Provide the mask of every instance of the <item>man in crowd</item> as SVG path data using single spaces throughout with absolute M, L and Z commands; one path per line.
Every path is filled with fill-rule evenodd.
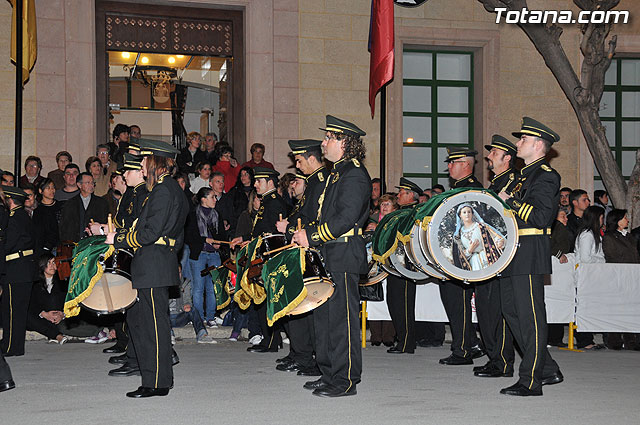
M 255 143 L 251 146 L 250 150 L 252 158 L 248 161 L 243 164 L 242 163 L 242 167 L 248 167 L 253 168 L 258 167 L 274 169 L 274 165 L 264 159 L 265 147 L 262 143 Z
M 439 364 L 450 365 L 462 365 L 473 364 L 473 359 L 480 357 L 485 353 L 477 346 L 478 339 L 471 320 L 471 298 L 474 290 L 471 286 L 456 280 L 448 280 L 439 286 L 441 299 L 448 317 L 452 336 L 451 355 L 440 360 Z M 453 182 L 451 189 L 469 187 L 483 188 L 481 184 L 474 176 L 473 172 L 477 151 L 464 148 L 448 149 L 449 154 L 446 160 L 450 177 Z M 435 185 L 432 190 L 437 190 Z
M 513 365 L 515 357 L 513 343 L 513 337 L 502 316 L 499 281 L 496 277 L 486 282 L 475 286 L 475 301 L 477 316 L 483 343 L 489 359 L 485 365 L 474 369 L 474 375 L 480 377 L 508 377 L 513 376 Z M 492 137 L 491 143 L 485 147 L 489 152 L 487 157 L 488 169 L 492 171 L 494 175 L 489 186 L 495 193 L 508 192 L 515 186 L 515 182 L 520 173 L 514 168 L 517 149 L 509 140 L 497 134 Z
M 141 128 L 137 125 L 133 124 L 129 128 L 130 139 L 135 139 L 130 141 L 135 141 L 137 142 L 140 138 L 141 140 Z
M 66 151 L 61 151 L 57 153 L 56 158 L 57 169 L 49 172 L 47 176 L 50 179 L 54 182 L 55 189 L 58 190 L 63 189 L 65 185 L 64 175 L 65 173 L 65 168 L 68 164 L 72 162 L 72 157 L 70 153 Z
M 15 179 L 14 174 L 8 171 L 3 171 L 1 174 L 1 179 L 0 184 L 4 186 L 15 186 Z
M 372 215 L 374 211 L 379 210 L 379 206 L 378 202 L 381 195 L 381 180 L 378 178 L 374 178 L 371 183 L 372 189 L 372 193 L 370 201 L 370 211 Z
M 54 197 L 56 201 L 61 203 L 60 209 L 66 201 L 70 199 L 79 194 L 79 189 L 77 183 L 77 178 L 80 173 L 79 167 L 75 163 L 70 163 L 65 167 L 64 174 L 64 188 L 56 190 Z
M 112 141 L 107 144 L 110 150 L 110 156 L 115 162 L 119 163 L 123 163 L 123 154 L 128 151 L 129 134 L 130 128 L 123 124 L 117 124 L 113 131 L 112 137 Z
M 571 208 L 570 199 L 569 201 L 570 194 L 572 190 L 568 187 L 564 187 L 560 189 L 560 194 L 559 207 L 563 208 L 566 210 L 567 214 L 570 212 Z
M 415 307 L 416 287 L 415 282 L 411 282 L 405 278 L 390 274 L 387 278 L 387 304 L 398 341 L 396 345 L 387 350 L 388 353 L 397 354 L 406 353 L 413 354 L 416 346 L 415 335 Z M 400 180 L 400 184 L 396 187 L 399 191 L 397 197 L 397 202 L 401 208 L 413 208 L 417 203 L 422 190 L 417 184 L 403 177 Z
M 78 242 L 82 237 L 91 220 L 100 223 L 107 223 L 108 205 L 104 199 L 93 194 L 95 185 L 93 177 L 90 173 L 85 172 L 78 175 L 76 180 L 79 194 L 68 200 L 62 209 L 62 215 L 60 225 L 60 240 Z
M 217 157 L 217 153 L 215 148 L 218 140 L 217 135 L 214 133 L 210 132 L 205 135 L 204 145 L 205 149 L 206 159 L 208 161 L 214 166 L 218 159 Z
M 30 183 L 37 187 L 43 178 L 40 174 L 42 167 L 42 163 L 40 158 L 36 156 L 28 156 L 24 163 L 25 169 L 25 174 L 20 177 L 19 186 L 23 188 L 25 184 Z
M 369 203 L 371 195 L 371 179 L 362 162 L 365 156 L 365 148 L 362 138 L 366 132 L 349 122 L 327 114 L 324 139 L 322 143 L 325 158 L 334 163 L 319 200 L 319 207 L 315 222 L 294 234 L 293 240 L 303 247 L 311 246 L 319 248 L 335 284 L 335 290 L 331 298 L 314 311 L 316 360 L 322 373 L 321 379 L 303 384 L 305 389 L 313 390 L 313 395 L 325 397 L 351 396 L 357 394 L 356 386 L 360 381 L 362 369 L 362 356 L 360 340 L 359 315 L 360 304 L 358 286 L 360 275 L 367 273 L 367 255 L 362 232 L 369 215 Z
M 111 174 L 108 193 L 102 197 L 107 201 L 108 209 L 109 213 L 115 218 L 117 212 L 119 200 L 120 200 L 127 187 L 122 175 L 121 171 L 116 171 Z
M 579 189 L 571 190 L 569 197 L 569 201 L 571 206 L 571 212 L 568 216 L 567 229 L 569 231 L 570 239 L 570 252 L 573 252 L 578 230 L 581 224 L 584 212 L 591 204 L 591 202 L 586 191 Z
M 519 139 L 517 143 L 517 156 L 524 160 L 525 165 L 511 192 L 501 191 L 499 195 L 515 212 L 519 231 L 519 246 L 512 261 L 502 273 L 500 283 L 502 313 L 522 353 L 522 360 L 519 367 L 519 380 L 515 384 L 499 391 L 503 394 L 515 396 L 542 396 L 542 385 L 558 384 L 564 380 L 556 362 L 551 357 L 546 347 L 547 335 L 546 310 L 544 299 L 544 274 L 551 274 L 550 227 L 555 219 L 559 201 L 560 175 L 545 162 L 545 157 L 552 145 L 560 139 L 559 135 L 543 124 L 529 117 L 523 117 L 521 130 L 512 134 Z

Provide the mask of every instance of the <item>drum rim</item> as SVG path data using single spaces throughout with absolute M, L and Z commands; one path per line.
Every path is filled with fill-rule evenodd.
M 304 311 L 296 311 L 302 304 L 306 298 L 300 301 L 300 303 L 293 309 L 286 313 L 292 316 L 304 314 L 309 312 L 322 305 L 328 301 L 333 295 L 335 291 L 335 283 L 331 279 L 325 278 L 321 278 L 321 281 L 329 284 L 330 290 L 328 296 L 321 303 L 317 304 L 313 308 L 309 309 L 304 309 Z M 313 283 L 320 283 L 319 281 Z M 315 279 L 313 278 L 306 278 L 309 279 Z M 305 286 L 308 284 L 305 282 Z
M 420 264 L 413 264 L 432 277 L 442 280 L 446 280 L 448 277 L 445 273 L 434 268 L 431 264 L 423 265 L 418 258 L 415 258 L 415 254 L 419 252 L 429 263 L 430 258 L 425 254 L 423 245 L 420 239 L 420 234 L 422 229 L 420 223 L 415 223 L 410 234 L 411 237 L 406 245 L 409 244 L 411 252 L 414 256 L 416 263 Z M 419 249 L 414 249 L 414 243 L 417 244 Z M 413 263 L 412 256 L 409 256 L 409 260 Z M 436 261 L 432 259 L 430 260 L 437 265 Z
M 428 248 L 434 259 L 446 273 L 449 277 L 467 282 L 479 282 L 491 279 L 498 275 L 507 268 L 517 251 L 519 238 L 518 235 L 518 227 L 514 212 L 510 209 L 505 209 L 503 204 L 484 190 L 479 189 L 477 190 L 471 190 L 455 194 L 445 199 L 437 208 L 434 212 L 428 224 L 427 229 L 422 231 L 426 234 L 426 239 L 428 244 Z M 437 232 L 439 227 L 434 224 L 440 223 L 439 216 L 444 215 L 442 207 L 450 203 L 455 199 L 464 199 L 456 204 L 456 205 L 465 201 L 465 199 L 471 195 L 482 194 L 487 196 L 489 206 L 495 208 L 498 212 L 503 211 L 502 216 L 507 226 L 507 237 L 510 224 L 513 224 L 512 231 L 514 238 L 507 238 L 508 247 L 512 247 L 508 257 L 503 256 L 507 246 L 499 260 L 492 265 L 482 270 L 482 272 L 492 268 L 491 272 L 480 277 L 472 275 L 480 270 L 472 271 L 465 271 L 453 265 L 445 258 L 447 268 L 440 264 L 438 260 L 439 256 L 433 254 L 433 239 L 431 231 L 435 229 L 435 240 L 438 240 Z M 449 268 L 456 269 L 450 272 Z M 467 272 L 461 275 L 460 271 Z M 503 263 L 498 266 L 494 266 L 499 263 Z M 440 253 L 439 248 L 436 252 Z
M 365 283 L 359 283 L 363 281 L 361 281 L 357 284 L 360 286 L 365 287 L 374 285 L 381 282 L 389 276 L 388 272 L 383 270 L 383 271 L 375 276 L 375 278 L 371 279 L 367 279 Z

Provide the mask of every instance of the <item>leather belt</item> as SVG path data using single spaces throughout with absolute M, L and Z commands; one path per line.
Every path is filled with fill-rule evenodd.
M 544 235 L 550 235 L 551 233 L 551 228 L 542 229 L 534 228 L 525 228 L 523 229 L 519 229 L 518 231 L 518 235 L 521 236 Z
M 19 258 L 28 256 L 32 255 L 34 251 L 32 250 L 25 250 L 23 251 L 18 251 L 18 252 L 7 255 L 6 254 L 5 260 L 8 261 L 14 260 Z
M 156 241 L 155 240 L 154 244 L 158 245 L 174 247 L 176 243 L 176 240 L 171 238 L 165 237 L 161 237 Z

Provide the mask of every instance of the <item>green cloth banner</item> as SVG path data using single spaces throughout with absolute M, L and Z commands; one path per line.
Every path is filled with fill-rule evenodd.
M 397 247 L 398 241 L 397 237 L 399 224 L 409 217 L 411 217 L 413 213 L 413 209 L 399 209 L 384 216 L 376 228 L 372 240 L 372 245 L 373 251 L 372 258 L 379 262 L 382 264 Z
M 230 275 L 231 271 L 223 266 L 215 269 L 210 272 L 213 283 L 216 300 L 217 310 L 225 309 L 230 303 L 232 290 L 230 286 Z
M 307 290 L 303 281 L 303 275 L 305 267 L 305 262 L 304 248 L 297 247 L 285 250 L 275 256 L 266 262 L 262 270 L 262 279 L 265 285 L 267 304 L 267 317 L 268 325 L 272 326 L 275 321 L 287 314 L 296 307 L 307 296 Z
M 100 262 L 101 257 L 108 258 L 113 254 L 114 250 L 113 245 L 105 244 L 106 236 L 93 236 L 82 239 L 74 248 L 71 272 L 67 293 L 64 306 L 64 314 L 68 317 L 72 317 L 80 314 L 80 308 L 79 304 L 90 295 L 95 285 L 103 275 L 103 268 Z
M 240 250 L 236 258 L 237 275 L 236 286 L 236 291 L 234 295 L 234 299 L 242 309 L 248 308 L 252 300 L 256 305 L 264 302 L 266 295 L 263 287 L 257 283 L 253 282 L 248 279 L 248 273 L 252 261 L 256 260 L 257 251 L 262 242 L 262 237 L 257 237 Z M 246 256 L 247 259 L 244 266 L 241 265 L 239 260 Z

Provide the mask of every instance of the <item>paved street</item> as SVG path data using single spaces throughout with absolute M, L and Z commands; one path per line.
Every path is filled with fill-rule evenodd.
M 215 345 L 203 345 L 187 339 L 175 345 L 182 361 L 174 368 L 175 387 L 168 396 L 141 400 L 128 399 L 124 394 L 140 386 L 140 377 L 113 378 L 108 376 L 108 356 L 100 351 L 106 346 L 75 343 L 58 346 L 39 341 L 28 341 L 24 357 L 8 359 L 17 385 L 17 389 L 0 394 L 2 424 L 156 424 L 298 424 L 505 424 L 526 423 L 565 424 L 625 424 L 638 423 L 640 393 L 639 378 L 640 352 L 600 350 L 596 352 L 574 353 L 553 349 L 552 354 L 560 365 L 565 377 L 564 384 L 544 387 L 544 397 L 521 399 L 500 395 L 498 390 L 515 382 L 515 378 L 474 378 L 470 366 L 440 366 L 437 361 L 449 353 L 447 348 L 419 348 L 414 355 L 390 355 L 383 346 L 364 349 L 364 372 L 357 396 L 338 399 L 317 398 L 301 387 L 306 378 L 275 370 L 275 360 L 286 352 L 259 354 L 246 352 L 247 343 L 222 340 Z M 476 365 L 484 363 L 484 358 L 476 361 Z

